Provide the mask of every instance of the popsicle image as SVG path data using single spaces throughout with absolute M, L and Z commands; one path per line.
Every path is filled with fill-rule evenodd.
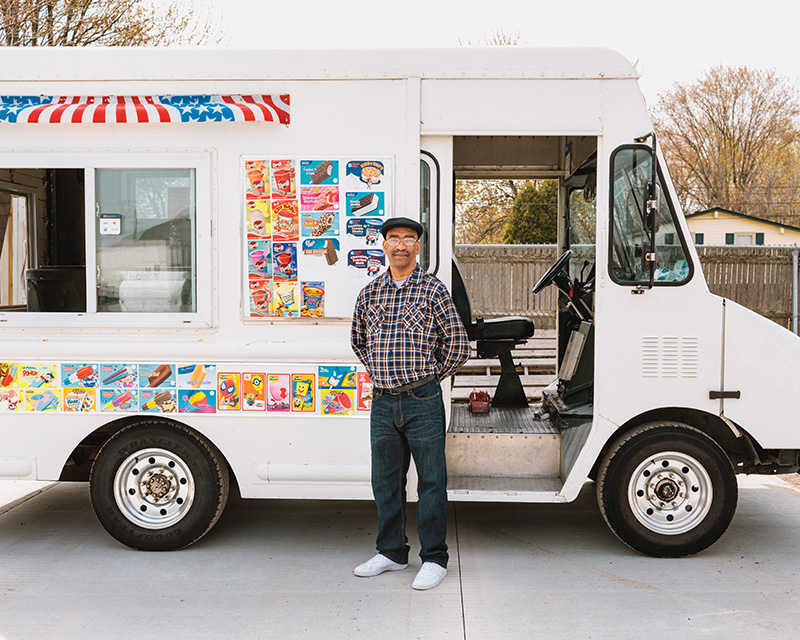
M 213 407 L 208 405 L 208 398 L 204 392 L 197 392 L 189 397 L 188 403 L 191 408 L 191 412 L 207 413 L 214 411 Z
M 117 408 L 130 401 L 133 397 L 132 391 L 125 391 L 114 398 L 105 405 L 105 409 L 111 411 Z
M 103 381 L 103 385 L 105 386 L 113 383 L 135 373 L 135 368 L 131 366 L 127 366 L 106 377 Z
M 189 380 L 188 384 L 196 388 L 201 386 L 206 376 L 206 371 L 204 365 L 197 365 L 194 369 Z
M 51 392 L 45 392 L 37 393 L 31 396 L 31 403 L 34 411 L 45 411 L 52 408 L 56 408 L 58 404 L 58 398 Z
M 46 365 L 42 365 L 38 370 L 36 379 L 32 380 L 30 386 L 32 388 L 39 388 L 44 384 L 52 382 L 54 377 L 51 369 Z
M 141 410 L 144 411 L 155 408 L 171 400 L 172 396 L 170 392 L 166 391 L 158 394 L 152 398 L 147 402 L 141 406 Z
M 0 383 L 0 386 L 5 387 L 11 385 L 16 377 L 17 371 L 17 364 L 9 364 L 4 374 Z
M 71 386 L 77 384 L 90 377 L 95 373 L 93 366 L 88 365 L 81 368 L 74 372 L 64 381 L 63 386 Z

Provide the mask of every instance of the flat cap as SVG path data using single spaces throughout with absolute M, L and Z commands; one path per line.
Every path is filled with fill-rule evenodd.
M 423 227 L 419 222 L 405 217 L 397 217 L 388 219 L 384 222 L 381 228 L 381 233 L 385 238 L 388 231 L 395 228 L 407 228 L 416 232 L 419 240 L 423 233 Z

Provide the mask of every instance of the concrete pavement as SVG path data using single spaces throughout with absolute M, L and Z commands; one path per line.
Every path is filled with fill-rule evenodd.
M 91 512 L 86 485 L 60 483 L 0 514 L 0 640 L 188 638 L 362 638 L 366 639 L 459 638 L 478 640 L 525 638 L 727 638 L 746 633 L 793 637 L 800 622 L 800 492 L 777 478 L 741 478 L 739 509 L 729 530 L 716 545 L 694 558 L 665 560 L 639 556 L 617 541 L 600 517 L 591 482 L 574 503 L 568 505 L 450 504 L 451 562 L 447 579 L 431 592 L 414 592 L 410 586 L 420 561 L 415 556 L 408 570 L 367 579 L 353 577 L 351 568 L 373 554 L 375 515 L 371 502 L 246 501 L 233 497 L 219 523 L 203 540 L 183 552 L 141 553 L 122 547 L 102 530 Z M 412 548 L 416 544 L 412 507 L 409 525 Z

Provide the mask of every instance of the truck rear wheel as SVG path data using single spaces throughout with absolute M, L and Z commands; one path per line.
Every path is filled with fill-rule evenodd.
M 643 425 L 630 432 L 613 445 L 601 463 L 598 471 L 597 492 L 599 506 L 604 518 L 617 537 L 630 547 L 644 554 L 660 557 L 678 557 L 694 554 L 710 546 L 725 532 L 735 512 L 738 495 L 735 473 L 725 452 L 709 437 L 695 428 L 679 423 L 663 422 Z
M 184 426 L 153 420 L 134 423 L 113 436 L 98 453 L 90 475 L 90 493 L 92 505 L 97 518 L 109 534 L 127 546 L 142 550 L 175 550 L 188 546 L 198 540 L 210 530 L 222 513 L 229 491 L 228 468 L 223 458 L 209 442 Z

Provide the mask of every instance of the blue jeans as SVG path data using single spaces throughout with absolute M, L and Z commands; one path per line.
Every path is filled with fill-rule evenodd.
M 445 418 L 441 387 L 435 380 L 414 389 L 395 395 L 378 389 L 374 390 L 371 414 L 372 486 L 378 512 L 377 551 L 395 562 L 407 564 L 409 549 L 406 533 L 406 479 L 411 456 L 414 460 L 418 477 L 417 529 L 421 547 L 420 556 L 423 562 L 434 562 L 446 568 L 448 560 L 446 539 L 447 519 L 447 479 L 445 455 Z

